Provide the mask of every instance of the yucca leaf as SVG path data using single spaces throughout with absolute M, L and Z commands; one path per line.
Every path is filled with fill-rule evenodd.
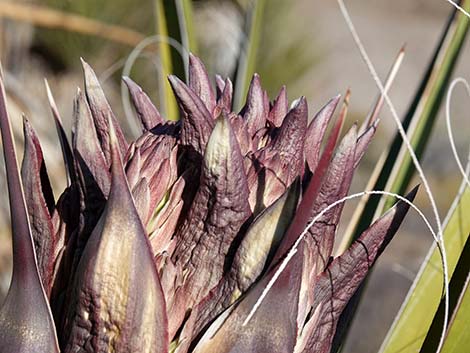
M 7 353 L 14 352 L 25 353 L 59 352 L 54 322 L 39 275 L 36 257 L 23 190 L 18 170 L 15 148 L 11 127 L 6 108 L 6 98 L 3 77 L 0 77 L 0 124 L 4 153 L 10 204 L 11 221 L 13 244 L 13 274 L 9 290 L 5 300 L 0 310 L 0 353 Z
M 430 64 L 412 103 L 402 122 L 403 127 L 410 138 L 412 146 L 420 160 L 430 135 L 449 80 L 458 58 L 468 30 L 468 20 L 463 16 L 453 11 L 445 28 Z M 387 153 L 383 155 L 372 174 L 372 178 L 368 182 L 367 189 L 378 190 L 386 190 L 402 195 L 408 186 L 415 169 L 413 164 L 400 135 L 397 132 Z M 368 195 L 356 210 L 338 249 L 339 253 L 345 250 L 349 245 L 370 223 L 373 219 L 381 214 L 394 202 L 393 198 L 382 199 L 380 204 L 380 197 Z M 359 293 L 350 303 L 343 316 L 343 328 L 337 331 L 337 342 L 341 341 L 341 337 L 346 334 L 351 318 L 357 307 L 360 297 Z M 470 1 L 465 0 L 466 9 L 470 7 Z
M 159 57 L 162 69 L 160 75 L 161 88 L 164 93 L 164 102 L 163 111 L 168 120 L 177 120 L 177 110 L 175 98 L 171 93 L 171 91 L 166 79 L 168 75 L 177 71 L 177 66 L 173 59 L 173 56 L 171 47 L 166 41 L 162 40 L 158 43 Z M 157 32 L 157 34 L 163 38 L 173 38 L 172 30 L 168 12 L 170 7 L 172 8 L 173 18 L 175 18 L 174 2 L 171 7 L 170 3 L 163 0 L 155 0 Z M 184 69 L 180 60 L 179 63 L 179 75 L 184 74 Z M 181 60 L 180 58 L 174 58 L 176 59 Z
M 433 125 L 450 76 L 455 66 L 465 38 L 468 27 L 468 21 L 462 16 L 453 11 L 450 16 L 424 76 L 412 102 L 402 122 L 403 127 L 406 132 L 412 126 L 414 130 L 412 144 L 415 150 L 420 144 L 420 156 L 427 141 Z M 415 168 L 407 162 L 403 164 L 403 158 L 405 154 L 401 136 L 397 132 L 388 151 L 382 156 L 373 173 L 366 188 L 373 190 L 384 190 L 386 186 L 395 183 L 394 190 L 387 188 L 387 190 L 402 194 L 409 184 L 409 178 L 403 179 L 403 183 L 396 183 L 391 173 L 393 169 L 409 168 L 408 173 Z M 364 202 L 357 208 L 350 224 L 341 242 L 338 252 L 344 251 L 353 240 L 370 224 L 374 217 L 383 212 L 387 207 L 378 208 L 380 197 L 366 197 Z M 466 6 L 470 6 L 469 1 L 465 0 Z M 402 168 L 398 168 L 399 164 Z
M 198 44 L 196 38 L 196 31 L 194 26 L 193 9 L 192 0 L 176 0 L 175 2 L 177 10 L 177 14 L 179 23 L 180 35 L 182 45 L 189 51 L 194 54 L 198 54 Z
M 449 319 L 458 314 L 459 308 L 459 302 L 467 289 L 470 272 L 470 237 L 468 237 L 459 258 L 449 284 L 448 300 L 449 302 Z M 439 307 L 434 316 L 434 318 L 421 348 L 422 353 L 437 351 L 441 336 L 444 322 L 445 308 L 445 298 L 441 298 Z
M 441 299 L 443 278 L 441 261 L 439 252 L 435 244 L 428 254 L 399 312 L 380 349 L 380 353 L 394 353 L 403 349 L 419 351 L 429 329 Z M 470 231 L 470 219 L 467 215 L 470 211 L 470 189 L 466 188 L 461 197 L 454 202 L 454 206 L 449 213 L 443 236 L 447 255 L 449 276 L 453 275 L 458 260 L 461 254 Z
M 257 58 L 259 43 L 262 33 L 262 24 L 266 0 L 254 0 L 251 3 L 245 31 L 247 39 L 243 46 L 242 53 L 239 59 L 236 75 L 235 86 L 234 106 L 235 110 L 241 109 L 243 100 L 247 93 L 250 79 L 255 72 L 255 66 Z
M 414 121 L 411 125 L 408 134 L 409 138 L 417 157 L 420 159 L 424 151 L 431 134 L 434 125 L 442 102 L 447 92 L 447 88 L 461 51 L 470 26 L 470 20 L 463 14 L 458 12 L 447 35 L 445 46 L 439 56 L 435 68 L 424 93 L 420 100 L 415 113 Z M 395 193 L 402 194 L 406 189 L 415 171 L 415 167 L 411 158 L 405 146 L 402 146 L 387 183 L 386 189 Z M 377 211 L 380 214 L 394 202 L 393 198 L 389 197 Z M 470 0 L 463 0 L 461 6 L 468 11 L 470 11 Z
M 470 331 L 468 328 L 468 322 L 470 315 L 470 276 L 469 276 L 461 293 L 461 295 L 458 301 L 458 306 L 453 315 L 441 353 L 460 353 L 463 347 L 469 347 L 470 343 Z

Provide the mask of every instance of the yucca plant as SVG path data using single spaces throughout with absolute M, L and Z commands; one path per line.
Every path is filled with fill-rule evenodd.
M 327 138 L 325 131 L 341 98 L 334 97 L 309 121 L 306 99 L 302 96 L 289 107 L 285 87 L 271 103 L 256 74 L 252 79 L 244 108 L 238 113 L 232 112 L 232 83 L 217 76 L 214 90 L 201 61 L 191 54 L 188 85 L 172 75 L 169 80 L 180 109 L 180 121 L 165 120 L 140 87 L 128 78 L 124 78 L 143 127 L 143 134 L 132 143 L 127 142 L 90 66 L 84 62 L 85 91 L 78 91 L 74 104 L 74 124 L 71 146 L 62 127 L 59 114 L 49 91 L 50 101 L 64 156 L 69 185 L 56 202 L 53 196 L 38 138 L 28 121 L 24 120 L 25 147 L 20 179 L 6 107 L 3 85 L 0 100 L 1 126 L 7 172 L 12 221 L 14 268 L 11 286 L 0 313 L 0 352 L 329 352 L 339 315 L 379 255 L 395 233 L 408 210 L 408 203 L 401 202 L 374 223 L 339 258 L 331 258 L 335 235 L 342 209 L 341 203 L 327 211 L 311 226 L 289 262 L 284 259 L 308 223 L 328 205 L 346 196 L 354 171 L 374 134 L 377 122 L 369 119 L 360 130 L 355 124 L 338 143 L 347 108 L 347 99 Z M 273 277 L 280 275 L 261 302 L 261 294 Z M 416 188 L 407 197 L 414 199 Z

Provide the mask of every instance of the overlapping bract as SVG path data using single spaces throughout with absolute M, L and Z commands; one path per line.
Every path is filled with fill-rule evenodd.
M 359 136 L 355 124 L 338 143 L 347 107 L 347 99 L 327 139 L 325 134 L 340 97 L 334 97 L 309 123 L 306 99 L 301 96 L 289 109 L 285 87 L 271 103 L 256 74 L 252 79 L 245 106 L 239 114 L 232 112 L 232 83 L 217 76 L 215 92 L 200 59 L 190 55 L 189 86 L 173 76 L 169 79 L 181 111 L 181 121 L 165 121 L 145 93 L 130 78 L 124 78 L 144 132 L 136 141 L 128 144 L 91 68 L 84 62 L 85 92 L 78 91 L 74 104 L 74 124 L 71 146 L 63 130 L 59 114 L 49 92 L 50 101 L 66 164 L 69 186 L 55 203 L 39 142 L 30 124 L 25 120 L 25 153 L 21 170 L 23 191 L 14 161 L 14 149 L 2 94 L 1 119 L 12 211 L 15 264 L 11 289 L 0 313 L 0 352 L 192 352 L 296 353 L 329 351 L 340 313 L 404 218 L 409 206 L 401 202 L 373 224 L 345 254 L 333 260 L 331 255 L 342 206 L 338 205 L 327 212 L 314 225 L 249 322 L 244 326 L 244 321 L 291 247 L 312 218 L 329 205 L 347 194 L 354 171 L 375 131 L 374 121 L 359 131 L 366 131 Z

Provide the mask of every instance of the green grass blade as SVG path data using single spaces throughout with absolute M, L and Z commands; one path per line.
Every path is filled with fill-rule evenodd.
M 459 310 L 459 300 L 465 291 L 466 286 L 468 286 L 468 277 L 470 269 L 470 236 L 467 240 L 459 259 L 449 284 L 449 317 L 455 317 Z M 442 298 L 438 309 L 435 315 L 432 323 L 420 351 L 421 353 L 432 352 L 437 352 L 442 332 L 445 312 L 445 300 Z M 458 332 L 453 333 L 458 335 Z M 452 326 L 452 320 L 450 324 Z
M 439 109 L 447 91 L 451 76 L 462 48 L 465 38 L 468 32 L 470 21 L 465 15 L 459 12 L 452 30 L 454 33 L 450 39 L 447 50 L 443 52 L 442 59 L 429 90 L 426 94 L 425 98 L 417 108 L 417 112 L 419 119 L 411 127 L 411 135 L 410 140 L 413 147 L 418 158 L 422 156 L 423 152 L 431 134 Z M 399 156 L 399 162 L 394 165 L 387 187 L 389 191 L 401 194 L 405 192 L 414 173 L 415 169 L 413 162 L 405 146 L 402 146 Z M 381 214 L 395 203 L 395 199 L 390 197 L 385 199 L 384 206 L 377 211 Z M 466 0 L 462 2 L 462 6 L 465 10 L 470 11 L 470 1 Z
M 240 56 L 236 74 L 235 86 L 234 107 L 236 111 L 242 108 L 242 103 L 247 93 L 250 81 L 252 76 L 255 72 L 256 62 L 262 31 L 262 26 L 264 11 L 266 0 L 254 0 L 251 8 L 249 11 L 249 17 L 247 22 L 246 41 L 242 44 L 244 47 Z
M 197 52 L 197 48 L 193 20 L 191 0 L 178 0 L 172 1 L 156 0 L 155 4 L 157 28 L 157 33 L 164 38 L 170 38 L 175 40 L 180 43 L 188 51 Z M 161 78 L 162 86 L 164 89 L 164 98 L 165 114 L 167 119 L 176 120 L 178 116 L 178 111 L 176 102 L 170 86 L 166 78 L 170 74 L 174 74 L 181 78 L 187 78 L 187 53 L 183 59 L 179 52 L 173 48 L 166 40 L 162 40 L 158 44 L 162 69 Z
M 468 276 L 465 287 L 458 304 L 458 309 L 452 318 L 446 339 L 442 348 L 441 353 L 458 353 L 462 352 L 463 347 L 470 347 L 470 331 L 468 325 L 468 321 L 470 317 L 470 276 Z
M 176 4 L 179 17 L 180 21 L 180 34 L 182 43 L 184 47 L 194 54 L 198 55 L 198 48 L 194 23 L 193 13 L 192 0 L 176 0 Z
M 379 353 L 418 352 L 421 347 L 430 328 L 437 309 L 441 300 L 443 276 L 439 252 L 435 245 L 431 249 L 418 274 L 381 348 Z M 447 253 L 449 275 L 452 276 L 469 235 L 470 229 L 470 219 L 468 215 L 470 211 L 470 189 L 466 188 L 460 198 L 456 200 L 450 211 L 443 235 Z
M 421 157 L 428 140 L 440 106 L 445 95 L 447 86 L 458 57 L 461 51 L 468 28 L 469 20 L 454 9 L 444 30 L 433 57 L 411 104 L 401 124 L 411 137 L 411 143 L 418 157 Z M 396 193 L 403 194 L 408 186 L 410 179 L 414 172 L 414 166 L 408 153 L 405 149 L 401 137 L 397 132 L 389 149 L 380 159 L 366 188 L 376 190 L 388 190 Z M 379 205 L 380 196 L 364 197 L 364 202 L 358 206 L 346 231 L 341 242 L 338 252 L 343 252 L 371 223 L 373 219 L 393 204 L 394 200 L 387 199 L 387 205 Z M 466 8 L 470 8 L 470 0 L 465 0 L 462 5 Z
M 419 150 L 418 159 L 421 155 L 428 139 L 440 105 L 445 94 L 445 88 L 448 83 L 451 73 L 454 68 L 468 29 L 468 20 L 462 16 L 454 9 L 450 16 L 427 70 L 404 119 L 402 124 L 406 132 L 413 131 L 412 145 L 415 150 Z M 404 155 L 402 137 L 397 132 L 389 149 L 379 160 L 366 188 L 374 190 L 388 190 L 402 194 L 408 185 L 410 177 L 414 171 L 414 167 L 408 154 Z M 338 248 L 338 253 L 344 252 L 349 246 L 371 223 L 376 215 L 385 208 L 379 206 L 380 196 L 365 197 L 357 208 Z M 348 331 L 361 297 L 361 292 L 366 286 L 362 286 L 347 306 L 340 320 L 335 338 L 335 343 L 342 342 Z M 395 182 L 396 178 L 392 173 L 394 169 L 399 167 L 408 169 L 407 179 L 402 178 L 400 182 Z M 469 8 L 470 0 L 465 0 L 463 5 Z M 394 188 L 387 187 L 390 183 L 394 183 Z M 405 155 L 409 163 L 404 164 Z M 334 347 L 340 349 L 339 344 Z

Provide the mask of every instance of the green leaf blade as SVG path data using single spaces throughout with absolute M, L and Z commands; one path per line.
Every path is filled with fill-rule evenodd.
M 459 308 L 452 321 L 444 344 L 441 353 L 459 353 L 462 351 L 462 347 L 468 347 L 470 344 L 470 331 L 468 328 L 468 322 L 470 315 L 470 277 L 467 277 L 466 287 L 459 301 Z
M 235 87 L 236 87 L 234 99 L 234 107 L 236 110 L 241 108 L 242 103 L 247 93 L 251 78 L 255 72 L 257 56 L 262 33 L 262 28 L 264 9 L 266 1 L 264 0 L 255 0 L 251 9 L 251 13 L 248 22 L 247 39 L 245 43 L 244 42 L 245 49 L 240 58 L 237 70 Z
M 170 120 L 178 120 L 178 112 L 177 105 L 170 86 L 166 79 L 167 75 L 174 74 L 180 77 L 187 77 L 187 56 L 188 52 L 197 53 L 197 45 L 193 20 L 193 13 L 191 1 L 187 0 L 179 0 L 172 2 L 160 0 L 155 0 L 157 32 L 162 38 L 158 44 L 162 69 L 161 77 L 164 94 L 165 116 Z M 169 39 L 174 40 L 181 44 L 184 52 L 180 53 L 170 45 Z
M 435 244 L 431 249 L 418 274 L 405 301 L 390 330 L 381 348 L 379 353 L 391 353 L 419 351 L 425 339 L 441 300 L 443 276 L 440 254 Z M 449 277 L 453 274 L 470 232 L 470 219 L 466 216 L 470 211 L 470 189 L 466 188 L 458 201 L 449 218 L 443 234 L 447 254 Z

